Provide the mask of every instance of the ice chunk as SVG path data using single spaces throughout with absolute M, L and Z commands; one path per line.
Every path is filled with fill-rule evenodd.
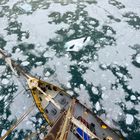
M 5 78 L 4 79 L 3 78 L 1 82 L 3 83 L 1 84 L 7 85 L 9 82 L 9 80 Z
M 1 133 L 1 137 L 2 136 L 7 132 L 4 128 Z
M 36 62 L 37 67 L 38 66 L 42 65 L 42 62 L 40 61 L 38 62 Z
M 74 90 L 74 91 L 78 93 L 79 92 L 79 88 L 75 87 Z
M 17 53 L 21 51 L 20 50 L 18 47 L 16 50 Z
M 134 117 L 130 114 L 126 114 L 126 124 L 131 125 L 134 119 Z
M 124 77 L 123 76 L 123 74 L 119 72 L 116 72 L 117 76 L 120 78 Z
M 42 123 L 42 119 L 40 118 L 39 117 L 38 121 L 41 125 Z
M 46 57 L 48 57 L 48 52 L 45 52 L 43 56 Z
M 66 88 L 71 88 L 71 86 L 69 82 L 68 82 L 66 86 L 68 87 Z
M 98 101 L 95 105 L 96 110 L 99 111 L 101 108 L 99 103 Z
M 140 53 L 137 53 L 133 58 L 133 63 L 136 67 L 140 67 Z
M 30 63 L 27 61 L 25 61 L 21 63 L 21 65 L 26 66 Z
M 92 87 L 92 92 L 97 95 L 98 95 L 98 91 L 96 87 Z
M 95 44 L 94 47 L 96 48 L 100 48 L 101 47 L 100 44 Z
M 101 86 L 101 90 L 104 91 L 107 89 L 104 85 L 102 88 Z
M 82 84 L 80 84 L 80 89 L 84 89 L 84 85 Z
M 53 57 L 54 56 L 56 52 L 53 50 L 49 51 L 47 51 L 42 55 L 46 58 L 47 57 Z
M 105 64 L 101 64 L 100 67 L 101 69 L 106 70 L 107 69 L 107 65 Z
M 131 100 L 136 100 L 136 97 L 133 95 L 131 95 L 130 99 L 131 97 Z
M 68 90 L 67 93 L 72 96 L 74 95 L 73 91 Z
M 140 64 L 140 54 L 137 54 L 135 58 L 136 63 Z
M 25 11 L 26 12 L 31 12 L 32 10 L 32 6 L 31 5 L 26 3 L 23 3 L 19 5 L 19 8 Z
M 42 132 L 39 136 L 40 139 L 43 140 L 44 138 L 44 134 Z
M 31 121 L 36 122 L 36 118 L 34 116 L 33 118 L 32 116 Z
M 0 66 L 0 73 L 4 72 L 6 67 L 4 66 Z
M 15 133 L 14 139 L 15 137 L 16 139 L 19 137 L 18 133 Z
M 3 98 L 3 96 L 0 96 L 0 102 Z
M 26 125 L 31 125 L 33 123 L 30 121 L 26 121 Z
M 65 44 L 65 49 L 66 47 L 67 51 L 73 51 L 77 52 L 82 49 L 82 48 L 90 43 L 90 37 L 85 38 L 84 36 L 83 38 L 72 40 L 68 42 Z
M 46 77 L 50 76 L 50 72 L 48 70 L 45 74 L 45 76 L 48 76 Z
M 132 87 L 128 85 L 127 88 L 129 90 L 133 89 L 132 88 Z

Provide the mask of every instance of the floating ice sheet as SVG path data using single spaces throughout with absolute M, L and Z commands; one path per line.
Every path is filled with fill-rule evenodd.
M 126 114 L 126 124 L 131 125 L 132 124 L 134 119 L 133 115 L 130 114 Z
M 85 38 L 85 37 L 77 39 L 67 42 L 65 45 L 65 47 L 67 51 L 73 51 L 77 52 L 87 45 L 88 45 L 88 42 L 90 45 L 90 37 Z
M 22 3 L 17 6 L 20 8 L 20 9 L 25 11 L 26 12 L 31 12 L 32 10 L 32 5 L 31 5 L 27 3 Z

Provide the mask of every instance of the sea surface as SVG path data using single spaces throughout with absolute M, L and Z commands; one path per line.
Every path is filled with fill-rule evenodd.
M 140 140 L 140 0 L 56 0 L 0 0 L 0 48 L 4 49 L 11 57 L 22 65 L 32 74 L 66 89 L 68 93 L 77 95 L 78 99 L 85 104 L 96 113 L 110 126 L 115 129 L 119 129 L 127 140 Z M 29 93 L 27 85 L 23 86 L 25 82 L 20 79 L 18 79 L 8 66 L 6 66 L 4 61 L 0 59 L 0 136 L 3 136 L 5 133 L 28 108 L 33 105 L 33 100 Z M 6 140 L 12 140 L 35 139 L 35 137 L 40 140 L 47 134 L 47 129 L 43 128 L 48 126 L 35 106 L 33 110 L 24 120 L 11 134 Z

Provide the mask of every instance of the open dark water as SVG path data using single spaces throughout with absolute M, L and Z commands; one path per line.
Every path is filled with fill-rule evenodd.
M 69 93 L 78 95 L 79 100 L 84 103 L 95 112 L 107 123 L 112 127 L 116 129 L 119 129 L 128 140 L 140 140 L 140 0 L 55 0 L 0 0 L 0 47 L 12 54 L 12 58 L 16 60 L 28 69 L 32 74 L 39 76 L 43 79 L 65 88 Z M 33 104 L 33 99 L 27 93 L 23 93 L 24 89 L 21 82 L 17 79 L 5 64 L 4 61 L 0 60 L 0 136 L 2 136 L 5 132 L 21 115 L 24 112 Z M 47 125 L 36 108 L 32 112 L 17 128 L 6 140 L 21 140 L 26 138 L 31 135 L 32 132 L 39 137 L 36 139 L 42 139 L 46 133 L 41 126 Z M 18 93 L 22 93 L 16 97 L 15 97 Z

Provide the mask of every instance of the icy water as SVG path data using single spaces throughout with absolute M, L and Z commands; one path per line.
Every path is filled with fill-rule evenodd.
M 43 79 L 65 88 L 70 94 L 76 94 L 79 100 L 84 103 L 95 112 L 108 124 L 115 129 L 119 129 L 128 140 L 140 140 L 140 0 L 78 0 L 0 0 L 0 47 L 12 54 L 12 58 L 16 60 L 22 65 L 26 67 L 32 74 L 39 76 Z M 21 80 L 19 81 L 5 64 L 4 60 L 0 60 L 0 136 L 2 136 L 10 126 L 15 123 L 16 119 L 20 117 L 33 103 L 33 99 L 23 88 Z M 32 132 L 39 137 L 36 139 L 42 139 L 47 132 L 41 126 L 47 125 L 44 121 L 36 106 L 34 109 L 7 139 L 8 140 L 21 140 L 26 138 L 31 136 Z

